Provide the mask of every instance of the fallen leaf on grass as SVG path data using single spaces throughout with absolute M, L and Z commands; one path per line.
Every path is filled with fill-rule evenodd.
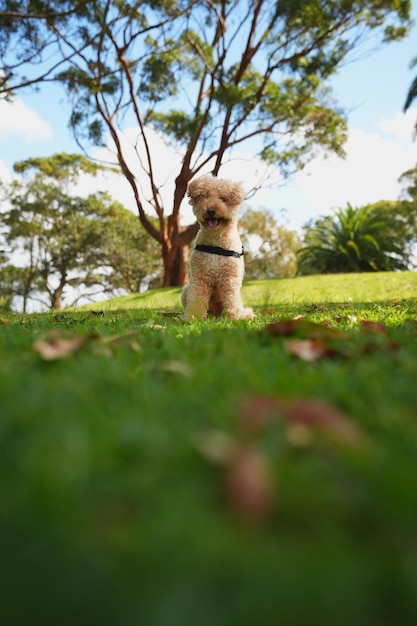
M 153 364 L 152 367 L 155 370 L 177 374 L 181 375 L 188 378 L 191 378 L 193 374 L 193 369 L 187 364 L 181 361 L 169 360 Z
M 341 339 L 346 340 L 352 337 L 347 333 L 331 327 L 306 320 L 302 318 L 296 319 L 284 320 L 268 324 L 265 329 L 267 333 L 273 336 L 278 336 L 287 337 L 298 336 L 305 337 L 310 339 L 313 338 L 325 340 L 328 339 Z
M 324 357 L 346 356 L 345 351 L 340 347 L 334 344 L 338 341 L 345 341 L 352 338 L 349 334 L 325 325 L 315 323 L 304 319 L 302 315 L 295 318 L 271 323 L 266 326 L 266 332 L 274 336 L 289 338 L 284 344 L 286 351 L 290 354 L 308 362 L 313 362 Z
M 264 426 L 268 423 L 284 423 L 287 440 L 290 445 L 299 448 L 310 447 L 316 440 L 318 435 L 322 435 L 324 440 L 328 440 L 355 448 L 361 448 L 365 442 L 365 437 L 360 429 L 343 413 L 327 404 L 315 400 L 302 398 L 293 400 L 283 399 L 272 396 L 252 396 L 244 402 L 238 415 L 238 430 L 234 436 L 215 430 L 207 431 L 197 444 L 198 449 L 206 459 L 220 468 L 222 485 L 228 507 L 245 523 L 256 524 L 264 522 L 273 508 L 277 496 L 269 459 L 262 450 L 259 441 Z
M 143 328 L 147 328 L 155 330 L 166 330 L 166 326 L 160 324 L 154 323 L 156 322 L 152 319 L 149 319 L 149 320 L 142 324 L 141 327 Z
M 221 468 L 226 501 L 227 505 L 243 520 L 250 523 L 262 521 L 270 510 L 274 500 L 271 475 L 267 459 L 253 443 L 243 442 L 217 430 L 210 430 L 204 434 L 198 443 L 198 448 L 205 458 Z
M 294 425 L 303 427 L 311 430 L 315 430 L 331 436 L 331 438 L 339 442 L 353 445 L 357 445 L 363 443 L 363 436 L 359 428 L 354 424 L 350 418 L 338 410 L 325 403 L 309 399 L 299 399 L 292 401 L 277 401 L 278 409 L 283 418 L 287 421 L 290 426 Z
M 0 320 L 0 324 L 8 325 L 11 324 L 11 320 L 10 320 L 6 318 L 1 317 Z
M 242 406 L 238 415 L 240 425 L 242 427 L 244 436 L 251 438 L 258 435 L 262 430 L 266 424 L 276 418 L 277 414 L 277 399 L 272 396 L 253 396 L 246 399 Z
M 227 502 L 234 512 L 246 522 L 258 522 L 263 521 L 271 508 L 274 499 L 270 472 L 266 458 L 257 450 L 253 447 L 241 447 L 232 458 L 226 470 L 225 485 Z
M 338 356 L 345 357 L 351 357 L 355 355 L 371 354 L 378 350 L 397 350 L 398 344 L 394 341 L 390 341 L 386 326 L 381 322 L 368 321 L 364 319 L 359 320 L 361 333 L 367 339 L 357 349 L 352 341 L 354 335 L 323 324 L 318 324 L 298 317 L 290 320 L 284 320 L 268 324 L 263 331 L 273 336 L 288 339 L 283 343 L 288 353 L 310 363 L 319 359 Z M 350 342 L 350 348 L 346 348 L 346 341 Z M 356 317 L 349 320 L 354 322 Z
M 141 352 L 141 348 L 139 344 L 131 338 L 138 336 L 138 331 L 131 330 L 125 333 L 101 338 L 100 342 L 104 347 L 108 348 L 108 352 L 111 354 L 113 353 L 112 349 L 115 347 L 127 347 L 138 353 Z
M 37 340 L 33 345 L 33 347 L 38 353 L 43 360 L 52 361 L 65 358 L 79 351 L 87 342 L 91 340 L 92 336 L 82 337 L 76 335 L 72 335 L 66 338 L 62 337 L 56 332 L 52 332 L 46 338 Z
M 302 399 L 289 400 L 266 396 L 260 396 L 247 399 L 240 410 L 239 419 L 245 437 L 252 438 L 258 434 L 266 423 L 284 420 L 288 426 L 288 433 L 290 442 L 305 441 L 311 439 L 315 432 L 327 435 L 333 440 L 350 445 L 361 445 L 364 441 L 364 437 L 361 431 L 352 421 L 349 417 L 328 404 L 311 399 Z
M 380 322 L 369 321 L 364 319 L 360 319 L 360 328 L 364 334 L 376 334 L 381 335 L 385 337 L 387 336 L 387 330 L 384 324 Z
M 270 316 L 278 314 L 276 313 L 278 312 L 274 309 L 271 309 L 263 308 L 259 310 L 258 313 L 263 316 Z
M 326 357 L 332 358 L 338 356 L 345 356 L 345 354 L 342 350 L 331 345 L 327 342 L 318 338 L 309 338 L 311 339 L 288 340 L 284 343 L 285 348 L 288 353 L 301 359 L 308 362 L 313 362 L 319 359 Z
M 323 312 L 326 310 L 324 306 L 315 304 L 311 304 L 309 305 L 305 305 L 305 310 L 310 313 L 313 312 Z
M 62 336 L 56 329 L 42 338 L 34 342 L 33 347 L 42 359 L 46 361 L 53 361 L 63 359 L 72 355 L 87 347 L 94 347 L 94 352 L 108 356 L 113 356 L 115 347 L 127 347 L 137 352 L 141 351 L 139 344 L 131 338 L 139 333 L 136 331 L 129 331 L 125 334 L 102 337 L 97 333 L 93 333 L 83 336 L 74 334 Z

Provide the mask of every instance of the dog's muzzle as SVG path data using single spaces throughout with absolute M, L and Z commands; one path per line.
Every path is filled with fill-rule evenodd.
M 216 209 L 211 207 L 206 210 L 206 216 L 205 223 L 210 229 L 214 229 L 218 227 L 221 221 L 221 218 L 217 217 L 216 216 Z

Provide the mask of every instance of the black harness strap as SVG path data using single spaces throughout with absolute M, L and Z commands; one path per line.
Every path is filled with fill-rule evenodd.
M 244 249 L 242 245 L 242 252 L 240 253 L 230 250 L 225 249 L 221 247 L 201 244 L 197 244 L 194 249 L 196 250 L 213 254 L 222 256 L 239 258 L 244 255 Z

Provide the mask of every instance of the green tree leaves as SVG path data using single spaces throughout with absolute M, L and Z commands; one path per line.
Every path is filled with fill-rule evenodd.
M 181 1 L 95 0 L 88 2 L 13 3 L 9 0 L 0 0 L 0 16 L 5 28 L 0 34 L 0 68 L 5 78 L 0 80 L 0 93 L 8 94 L 32 83 L 54 81 L 62 85 L 71 101 L 70 127 L 80 145 L 113 143 L 121 169 L 132 189 L 141 222 L 148 234 L 161 245 L 164 264 L 164 285 L 178 284 L 186 275 L 186 247 L 195 235 L 195 226 L 181 227 L 180 213 L 188 182 L 195 176 L 209 169 L 215 175 L 221 173 L 222 164 L 239 148 L 276 166 L 285 176 L 302 167 L 319 152 L 335 152 L 342 156 L 346 133 L 346 120 L 343 112 L 333 100 L 326 82 L 363 35 L 377 29 L 387 41 L 403 36 L 409 26 L 411 2 L 407 0 L 342 1 L 292 0 L 285 2 L 262 0 Z M 164 207 L 160 190 L 164 183 L 158 177 L 158 154 L 154 152 L 149 131 L 158 128 L 179 148 L 173 198 Z M 126 128 L 137 128 L 137 137 L 131 140 L 138 160 L 131 162 L 126 145 Z M 151 221 L 145 208 L 145 199 L 150 198 L 158 221 Z
M 281 278 L 295 276 L 297 267 L 296 252 L 301 244 L 295 231 L 286 228 L 278 223 L 272 212 L 266 209 L 258 211 L 249 208 L 244 211 L 239 223 L 239 228 L 245 249 L 245 279 Z
M 308 228 L 305 237 L 305 245 L 298 253 L 298 271 L 303 274 L 336 273 L 403 270 L 407 268 L 408 258 L 407 241 L 400 237 L 401 222 L 396 213 L 388 211 L 380 203 L 354 209 L 350 204 L 344 209 L 336 210 L 335 215 L 321 218 Z
M 105 169 L 81 155 L 56 154 L 49 158 L 30 159 L 15 164 L 15 170 L 27 176 L 21 181 L 15 181 L 3 190 L 5 199 L 12 207 L 0 214 L 0 224 L 5 242 L 4 261 L 0 269 L 0 278 L 6 298 L 4 305 L 10 305 L 12 296 L 20 296 L 23 300 L 22 306 L 25 311 L 30 299 L 39 299 L 44 302 L 46 297 L 50 308 L 61 308 L 64 296 L 73 288 L 83 295 L 90 293 L 92 287 L 98 288 L 103 292 L 137 292 L 150 280 L 156 281 L 160 274 L 157 244 L 146 236 L 137 218 L 108 195 L 100 192 L 84 197 L 75 196 L 70 190 L 82 173 L 93 175 Z M 20 253 L 20 267 L 14 267 L 9 261 L 14 253 Z

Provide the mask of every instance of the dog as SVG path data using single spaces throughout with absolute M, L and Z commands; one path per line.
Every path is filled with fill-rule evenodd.
M 239 210 L 246 194 L 241 184 L 209 175 L 190 181 L 186 191 L 195 216 L 200 227 L 196 239 L 196 245 L 190 256 L 190 282 L 183 288 L 181 297 L 185 320 L 206 319 L 208 312 L 217 317 L 224 315 L 232 320 L 242 319 L 249 320 L 255 316 L 251 308 L 243 306 L 240 293 L 244 272 L 243 248 L 237 227 Z

